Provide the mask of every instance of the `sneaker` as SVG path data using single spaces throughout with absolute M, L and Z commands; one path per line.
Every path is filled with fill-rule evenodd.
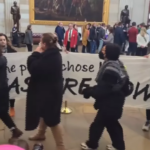
M 150 127 L 150 121 L 145 121 L 147 122 L 143 125 L 142 130 L 145 131 L 149 131 Z
M 15 115 L 15 109 L 14 108 L 10 108 L 9 113 L 10 117 L 14 117 Z
M 81 143 L 81 149 L 84 150 L 97 150 L 95 149 L 89 148 L 86 143 Z
M 111 145 L 107 145 L 106 149 L 107 147 L 107 150 L 118 150 Z

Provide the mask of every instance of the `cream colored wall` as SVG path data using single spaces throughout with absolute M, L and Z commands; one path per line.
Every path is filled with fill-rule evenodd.
M 110 0 L 109 20 L 109 24 L 112 25 L 118 21 L 119 21 L 120 12 L 124 7 L 126 4 L 130 6 L 130 10 L 131 18 L 132 19 L 138 23 L 143 22 L 147 22 L 148 13 L 149 1 L 150 0 Z M 12 17 L 10 13 L 10 8 L 12 5 L 14 0 L 0 0 L 0 31 L 9 35 L 12 28 L 13 23 L 12 22 Z M 17 0 L 18 4 L 20 7 L 21 14 L 20 27 L 20 31 L 23 32 L 24 32 L 26 28 L 29 23 L 29 0 Z M 50 32 L 54 32 L 55 26 L 43 25 L 33 25 L 33 32 L 37 33 Z

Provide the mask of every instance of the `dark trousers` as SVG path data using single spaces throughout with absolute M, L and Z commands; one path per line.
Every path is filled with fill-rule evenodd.
M 92 54 L 95 54 L 97 47 L 96 42 L 97 41 L 94 40 L 90 41 L 91 51 Z
M 98 147 L 98 143 L 100 138 L 101 137 L 105 127 L 106 127 L 112 141 L 112 143 L 113 147 L 114 147 L 119 150 L 125 150 L 125 145 L 123 137 L 123 130 L 118 120 L 119 119 L 112 118 L 114 117 L 110 117 L 103 115 L 99 110 L 98 112 L 93 123 L 91 124 L 89 132 L 90 132 L 89 135 L 89 139 L 86 143 L 90 148 L 95 149 Z
M 130 55 L 135 56 L 136 54 L 137 47 L 137 43 L 129 42 L 129 46 L 128 50 L 127 55 Z
M 10 99 L 9 101 L 11 109 L 12 108 L 14 108 L 15 103 L 15 99 Z
M 67 47 L 66 48 L 68 52 L 70 49 L 70 42 L 67 42 Z M 71 48 L 71 52 L 75 52 L 76 48 Z
M 27 46 L 28 52 L 32 52 L 32 44 L 26 44 Z
M 82 48 L 82 53 L 86 53 L 86 46 L 83 45 Z
M 18 48 L 20 46 L 19 41 L 19 37 L 17 32 L 12 34 L 13 38 L 12 44 L 13 43 L 15 46 L 16 44 Z
M 87 53 L 90 53 L 91 52 L 91 48 L 90 43 L 91 42 L 87 41 Z
M 146 109 L 146 115 L 147 121 L 150 121 L 150 109 Z
M 1 112 L 0 115 L 0 117 L 4 124 L 10 129 L 13 127 L 15 127 L 15 125 L 8 113 L 9 112 Z
M 147 47 L 143 48 L 139 47 L 137 49 L 136 55 L 139 56 L 143 56 L 147 55 Z
M 60 40 L 57 42 L 61 45 L 59 46 L 63 46 L 63 44 L 62 40 Z

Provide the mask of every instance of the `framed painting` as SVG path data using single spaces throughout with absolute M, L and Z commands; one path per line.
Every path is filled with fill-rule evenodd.
M 75 23 L 79 25 L 83 25 L 87 23 L 85 22 L 103 22 L 107 24 L 108 23 L 109 13 L 109 6 L 110 0 L 31 0 L 29 1 L 30 13 L 30 22 L 31 24 L 48 25 L 57 25 L 59 21 L 60 22 L 63 22 L 64 25 L 68 25 L 70 23 Z

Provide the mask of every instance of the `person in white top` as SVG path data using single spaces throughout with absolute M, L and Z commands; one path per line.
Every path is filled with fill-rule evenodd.
M 136 55 L 139 56 L 143 56 L 147 55 L 147 51 L 148 45 L 150 38 L 149 40 L 149 35 L 148 35 L 145 27 L 142 27 L 140 32 L 137 36 L 137 51 Z

